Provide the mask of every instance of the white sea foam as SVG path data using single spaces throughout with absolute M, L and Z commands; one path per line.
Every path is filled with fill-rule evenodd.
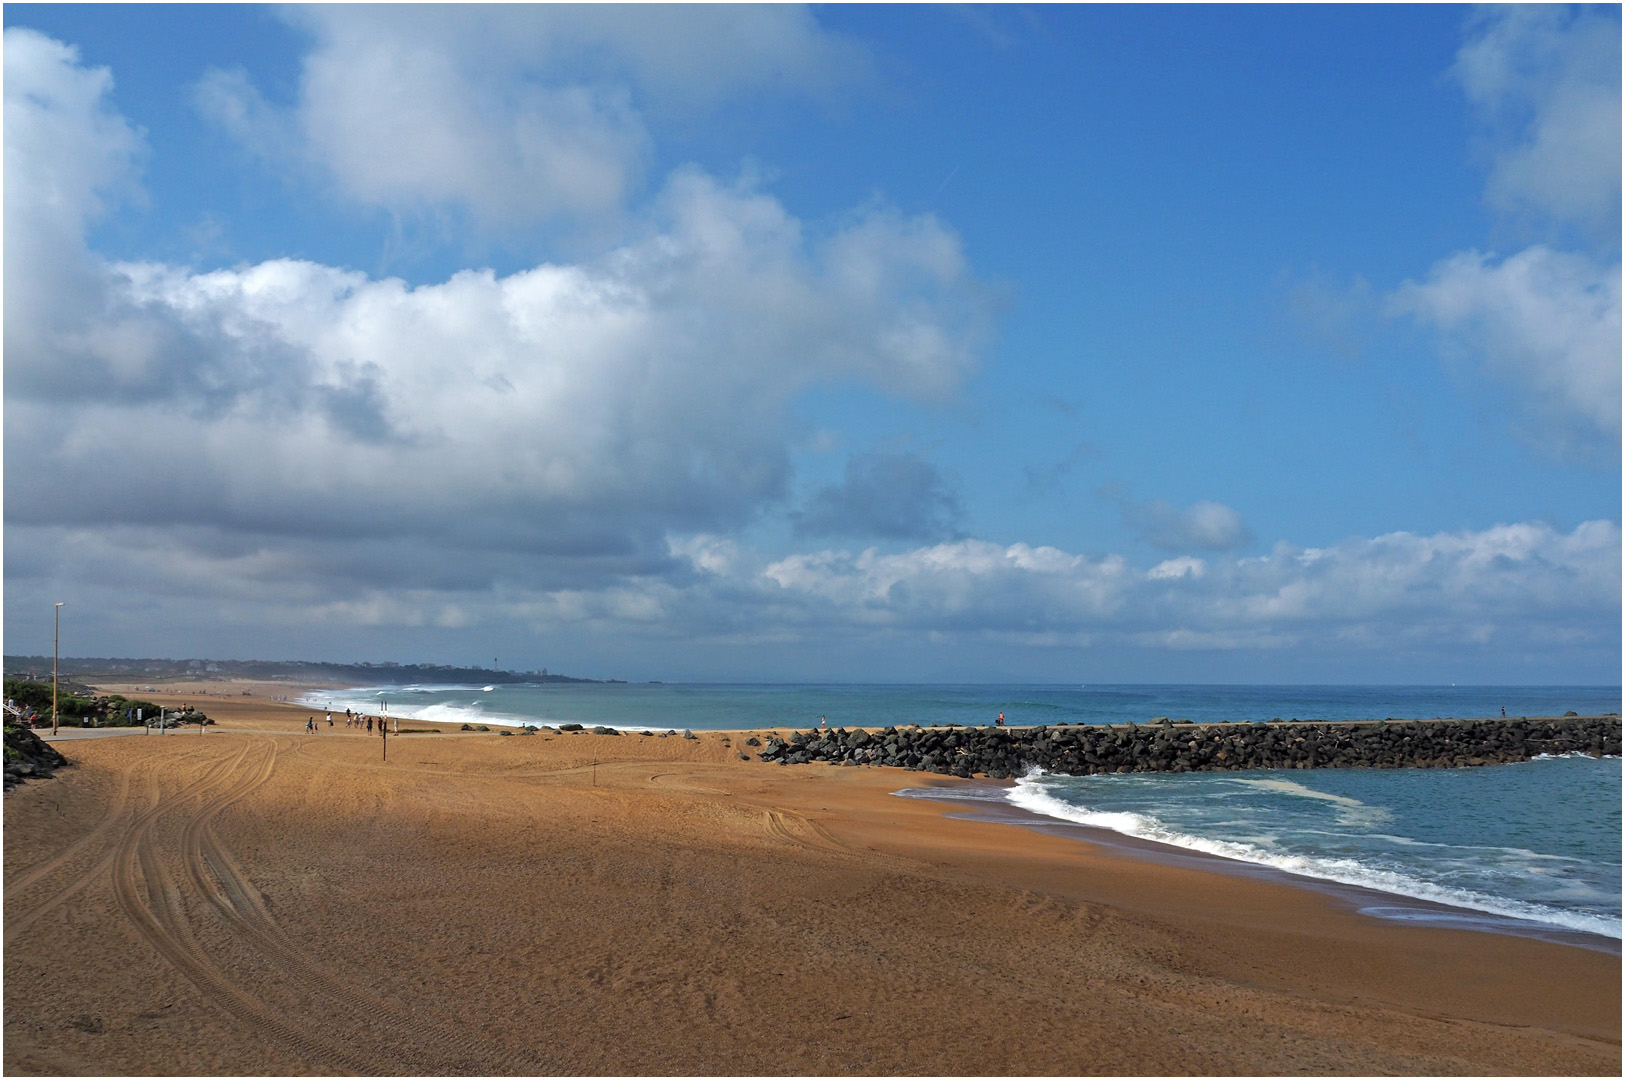
M 473 699 L 465 703 L 444 702 L 432 703 L 415 703 L 401 700 L 400 695 L 415 692 L 410 689 L 390 687 L 379 691 L 371 688 L 307 692 L 299 700 L 304 704 L 340 711 L 348 708 L 371 715 L 377 715 L 381 710 L 381 702 L 387 702 L 388 715 L 405 720 L 411 719 L 444 723 L 466 723 L 513 727 L 521 727 L 528 723 L 537 723 L 535 719 L 489 711 Z
M 418 720 L 450 724 L 483 724 L 488 726 L 518 728 L 528 725 L 556 726 L 572 720 L 491 710 L 478 695 L 491 688 L 448 686 L 428 689 L 414 687 L 356 688 L 307 692 L 298 699 L 300 704 L 342 712 L 346 708 L 377 716 L 387 702 L 388 715 L 406 720 Z M 575 719 L 586 727 L 605 726 L 627 733 L 681 731 L 687 724 L 644 725 L 621 723 L 602 724 L 597 719 Z M 457 693 L 466 700 L 423 703 L 410 700 L 405 696 L 449 693 Z
M 1351 797 L 1317 791 L 1294 781 L 1278 779 L 1256 779 L 1234 778 L 1230 782 L 1298 797 L 1328 802 L 1337 805 L 1339 819 L 1344 824 L 1369 827 L 1392 821 L 1392 812 L 1379 807 L 1373 807 Z
M 1363 808 L 1367 804 L 1351 797 L 1321 792 L 1311 789 L 1293 781 L 1276 779 L 1237 779 L 1233 782 L 1263 789 L 1276 791 L 1297 796 L 1327 801 L 1350 807 Z
M 1051 818 L 1292 873 L 1499 916 L 1616 938 L 1621 938 L 1621 921 L 1436 884 L 1401 872 L 1367 865 L 1355 859 L 1275 853 L 1249 843 L 1205 838 L 1171 828 L 1150 814 L 1118 811 L 1100 811 L 1074 805 L 1047 792 L 1042 781 L 1043 773 L 1035 769 L 1006 791 L 1006 800 L 1017 807 Z

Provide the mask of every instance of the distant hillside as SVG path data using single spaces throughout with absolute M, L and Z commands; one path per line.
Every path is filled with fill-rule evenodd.
M 58 661 L 60 676 L 86 682 L 199 678 L 350 682 L 360 684 L 393 683 L 453 684 L 458 683 L 514 684 L 619 682 L 623 680 L 592 680 L 540 671 L 510 671 L 445 665 L 380 663 L 339 664 L 307 661 L 259 661 L 192 659 L 63 658 Z M 52 658 L 48 656 L 4 656 L 5 675 L 15 678 L 51 678 Z

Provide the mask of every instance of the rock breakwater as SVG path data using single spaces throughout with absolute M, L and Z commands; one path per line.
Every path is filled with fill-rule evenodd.
M 1060 725 L 1045 727 L 907 727 L 796 732 L 787 739 L 769 738 L 759 758 L 787 765 L 820 762 L 842 765 L 875 764 L 963 777 L 1013 778 L 1033 767 L 1064 774 L 1219 771 L 1239 769 L 1457 767 L 1524 761 L 1543 754 L 1579 753 L 1616 756 L 1621 753 L 1621 717 L 1611 716 L 1460 720 L 1386 720 L 1380 721 L 1109 725 Z

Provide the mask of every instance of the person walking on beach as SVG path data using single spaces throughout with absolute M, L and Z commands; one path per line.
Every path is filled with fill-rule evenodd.
M 373 724 L 372 723 L 372 719 L 369 715 L 366 719 L 366 729 L 369 734 L 371 733 Z
M 1000 727 L 1005 726 L 1005 715 L 1001 711 L 998 715 L 995 726 Z
M 313 733 L 315 729 L 313 716 L 312 717 L 307 718 L 307 724 L 305 730 L 306 733 Z

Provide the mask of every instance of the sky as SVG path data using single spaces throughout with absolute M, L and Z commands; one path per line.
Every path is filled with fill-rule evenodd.
M 4 5 L 4 643 L 7 654 L 49 654 L 60 600 L 63 655 L 485 664 L 635 680 L 1619 684 L 1621 667 L 1621 32 L 1618 6 L 360 7 Z

